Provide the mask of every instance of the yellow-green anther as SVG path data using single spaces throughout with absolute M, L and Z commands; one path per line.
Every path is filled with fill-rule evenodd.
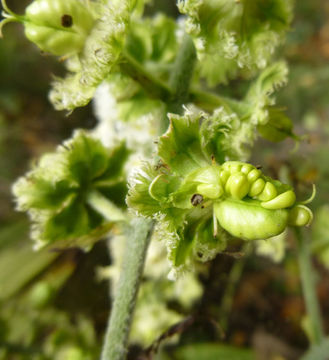
M 292 209 L 291 210 L 289 214 L 288 223 L 289 225 L 294 226 L 309 226 L 311 223 L 313 219 L 313 214 L 311 210 L 307 207 L 303 205 L 298 205 Z
M 230 171 L 231 173 L 240 172 L 242 167 L 242 164 L 238 162 L 232 162 L 229 166 Z
M 263 208 L 270 209 L 278 209 L 291 207 L 295 203 L 296 199 L 295 193 L 291 190 L 289 190 L 277 196 L 271 200 L 266 202 L 262 202 L 261 205 Z
M 231 194 L 233 198 L 237 199 L 241 199 L 245 197 L 248 193 L 250 187 L 247 178 L 244 174 L 240 173 L 233 173 L 228 180 L 226 186 L 227 192 Z
M 219 175 L 220 180 L 223 185 L 225 185 L 230 175 L 229 171 L 225 170 L 221 170 L 220 174 Z
M 257 169 L 254 168 L 254 169 L 249 172 L 247 176 L 248 177 L 248 181 L 251 183 L 255 182 L 261 175 L 261 171 Z
M 265 186 L 263 190 L 258 196 L 257 198 L 261 201 L 267 201 L 271 200 L 277 196 L 277 191 L 274 185 L 270 182 L 266 182 Z
M 218 199 L 223 193 L 224 192 L 222 186 L 219 184 L 201 184 L 197 186 L 197 193 L 198 193 L 207 198 L 212 199 Z
M 255 182 L 253 182 L 250 189 L 248 194 L 250 197 L 254 197 L 260 194 L 263 190 L 265 186 L 265 182 L 262 178 L 258 178 Z
M 244 164 L 241 168 L 241 172 L 245 174 L 247 174 L 253 169 L 255 168 L 250 164 Z

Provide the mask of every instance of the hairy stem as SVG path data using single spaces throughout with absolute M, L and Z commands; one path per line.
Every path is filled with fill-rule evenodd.
M 298 245 L 298 258 L 302 288 L 307 312 L 311 326 L 313 341 L 315 344 L 319 344 L 324 339 L 324 335 L 323 326 L 321 319 L 321 314 L 318 300 L 316 291 L 315 274 L 312 264 L 311 259 L 311 255 L 309 243 L 303 235 L 302 230 L 298 228 L 295 228 L 295 233 Z
M 142 218 L 135 218 L 127 229 L 126 236 L 126 242 L 120 278 L 105 337 L 105 341 L 101 357 L 101 360 L 122 360 L 126 358 L 128 338 L 140 282 L 143 270 L 146 253 L 153 229 L 150 220 L 146 220 Z
M 108 199 L 101 194 L 100 192 L 93 190 L 88 195 L 86 200 L 89 205 L 107 220 L 112 221 L 124 221 L 128 218 L 127 217 L 119 208 Z
M 102 353 L 101 360 L 124 360 L 126 356 L 129 332 L 143 268 L 147 249 L 150 239 L 153 227 L 153 223 L 145 219 L 135 218 L 127 229 L 127 240 L 123 263 L 120 278 L 105 337 L 105 342 Z M 181 105 L 185 103 L 189 97 L 189 89 L 191 80 L 193 73 L 196 56 L 194 45 L 190 37 L 186 35 L 175 63 L 173 72 L 170 82 L 171 87 L 169 88 L 153 76 L 140 64 L 128 54 L 124 54 L 124 60 L 121 66 L 122 71 L 129 75 L 138 82 L 151 97 L 155 97 L 167 102 L 169 111 L 181 111 Z M 168 125 L 165 116 L 162 121 L 161 132 L 165 131 Z

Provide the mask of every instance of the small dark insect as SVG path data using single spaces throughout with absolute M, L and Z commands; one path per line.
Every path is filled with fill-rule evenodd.
M 200 194 L 194 194 L 191 198 L 191 202 L 193 206 L 196 206 L 202 203 L 203 201 L 203 196 Z
M 73 19 L 71 15 L 65 14 L 61 17 L 61 23 L 63 27 L 68 27 L 66 28 L 72 27 L 73 23 Z
M 256 165 L 256 167 L 255 165 L 256 169 L 260 170 L 261 168 L 262 170 L 262 165 Z
M 161 169 L 164 169 L 169 170 L 169 169 L 168 165 L 164 163 L 160 160 L 159 160 L 157 164 L 154 166 L 154 170 L 157 171 Z

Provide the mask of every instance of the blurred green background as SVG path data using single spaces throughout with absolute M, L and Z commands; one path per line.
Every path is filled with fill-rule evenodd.
M 65 72 L 57 59 L 40 53 L 38 49 L 24 38 L 22 26 L 16 24 L 6 26 L 0 45 L 0 349 L 0 359 L 12 360 L 39 359 L 97 360 L 110 306 L 107 283 L 96 280 L 96 267 L 110 263 L 103 242 L 98 243 L 88 255 L 78 250 L 32 252 L 27 217 L 15 212 L 11 192 L 11 184 L 28 170 L 32 162 L 46 151 L 53 150 L 56 145 L 70 136 L 75 128 L 92 128 L 96 122 L 90 105 L 69 115 L 54 111 L 47 98 L 52 75 Z M 308 233 L 316 245 L 314 249 L 316 267 L 318 275 L 318 291 L 326 332 L 329 331 L 329 162 L 329 2 L 318 0 L 298 0 L 296 4 L 293 26 L 286 43 L 279 51 L 288 61 L 290 68 L 289 83 L 278 95 L 277 104 L 286 108 L 287 114 L 293 119 L 296 133 L 305 137 L 297 149 L 291 139 L 278 144 L 259 141 L 254 149 L 253 162 L 262 165 L 273 176 L 286 178 L 295 183 L 300 198 L 310 195 L 312 182 L 317 185 L 317 197 L 310 206 L 315 214 L 314 226 Z M 307 338 L 300 325 L 304 312 L 304 305 L 300 288 L 293 241 L 289 238 L 287 255 L 280 265 L 264 258 L 249 256 L 245 261 L 243 274 L 238 279 L 231 313 L 227 315 L 226 337 L 222 338 L 213 323 L 222 324 L 218 307 L 228 283 L 228 275 L 234 263 L 234 258 L 220 255 L 209 265 L 206 274 L 199 275 L 204 287 L 204 294 L 192 311 L 196 314 L 202 314 L 207 320 L 199 320 L 189 327 L 183 328 L 179 344 L 165 346 L 158 359 L 253 359 L 255 353 L 261 359 L 274 359 L 279 350 L 282 359 L 298 359 L 308 346 Z M 175 16 L 174 1 L 157 1 L 150 12 L 160 9 Z M 21 14 L 29 1 L 7 0 L 9 7 Z M 246 85 L 236 79 L 230 86 L 230 91 L 239 97 Z M 135 360 L 142 349 L 135 345 L 128 356 Z

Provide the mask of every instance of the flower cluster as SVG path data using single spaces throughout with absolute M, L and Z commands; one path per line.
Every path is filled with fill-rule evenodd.
M 159 140 L 158 149 L 159 163 L 154 166 L 147 162 L 131 179 L 127 202 L 139 215 L 155 218 L 158 222 L 158 236 L 166 240 L 170 262 L 178 269 L 186 264 L 191 256 L 203 261 L 211 259 L 219 252 L 225 250 L 228 234 L 246 240 L 266 239 L 280 234 L 289 226 L 308 226 L 313 216 L 311 210 L 305 206 L 306 202 L 298 203 L 293 189 L 289 186 L 263 175 L 261 171 L 250 164 L 236 161 L 227 161 L 221 164 L 216 163 L 217 158 L 223 158 L 225 154 L 221 153 L 224 149 L 220 145 L 224 136 L 230 137 L 230 133 L 223 127 L 224 131 L 206 135 L 207 141 L 218 146 L 209 147 L 204 146 L 205 138 L 203 127 L 207 122 L 205 115 L 187 113 L 183 116 L 172 115 L 169 129 Z
M 114 222 L 126 220 L 120 208 L 125 206 L 122 200 L 125 195 L 125 178 L 122 168 L 124 164 L 124 159 L 128 155 L 124 143 L 112 149 L 105 148 L 99 141 L 82 131 L 77 131 L 72 139 L 59 146 L 56 152 L 43 155 L 36 167 L 21 178 L 14 185 L 13 190 L 17 203 L 17 209 L 21 211 L 28 211 L 33 224 L 31 236 L 36 243 L 37 248 L 50 244 L 68 246 L 77 244 L 86 248 L 108 232 Z

